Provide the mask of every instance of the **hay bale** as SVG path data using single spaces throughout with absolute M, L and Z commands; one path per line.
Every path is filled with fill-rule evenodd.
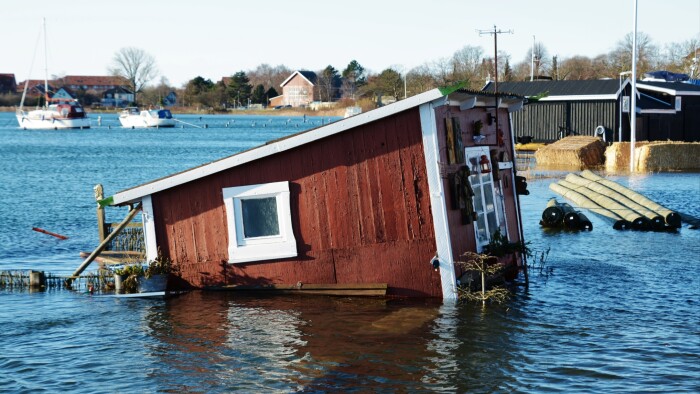
M 630 142 L 615 142 L 606 148 L 605 153 L 605 165 L 606 171 L 612 172 L 629 169 L 630 165 L 629 163 L 630 153 Z M 637 151 L 639 147 L 645 146 L 650 141 L 637 141 L 635 144 L 635 157 L 638 157 Z
M 677 142 L 668 141 L 664 142 L 653 142 L 643 146 L 635 147 L 635 156 L 637 160 L 637 171 L 641 171 L 645 172 L 654 171 L 685 170 L 696 170 L 700 169 L 700 143 L 696 142 Z
M 599 138 L 591 136 L 570 136 L 539 149 L 535 153 L 537 164 L 543 166 L 572 167 L 579 169 L 594 168 L 604 164 L 605 145 Z
M 637 141 L 635 147 L 636 171 L 647 172 L 677 170 L 696 170 L 700 169 L 700 143 L 694 142 L 684 142 L 662 141 L 653 142 L 645 141 Z M 630 142 L 617 142 L 608 147 L 605 152 L 605 164 L 606 170 L 611 172 L 629 169 L 630 146 Z

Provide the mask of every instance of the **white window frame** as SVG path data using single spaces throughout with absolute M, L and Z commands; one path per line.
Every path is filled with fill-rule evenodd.
M 293 233 L 291 217 L 289 184 L 287 181 L 271 183 L 222 188 L 228 228 L 229 248 L 229 263 L 240 263 L 293 257 L 297 256 L 296 240 Z M 279 230 L 279 235 L 246 238 L 244 234 L 241 201 L 249 199 L 269 198 L 273 196 L 276 200 Z

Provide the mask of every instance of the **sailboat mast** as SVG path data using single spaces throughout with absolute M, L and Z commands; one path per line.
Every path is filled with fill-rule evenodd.
M 49 100 L 48 87 L 48 65 L 47 52 L 48 54 L 47 47 L 47 35 L 45 18 L 43 18 L 44 41 L 44 46 L 45 68 L 45 87 L 44 85 L 45 91 L 45 107 L 48 107 Z

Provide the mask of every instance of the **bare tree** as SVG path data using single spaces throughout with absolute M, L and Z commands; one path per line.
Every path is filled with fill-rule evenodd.
M 416 95 L 437 87 L 437 84 L 432 74 L 430 66 L 426 64 L 412 69 L 408 72 L 406 76 L 407 92 L 408 96 Z
M 651 37 L 647 34 L 642 32 L 638 32 L 637 37 L 637 67 L 638 75 L 642 75 L 646 72 L 651 71 L 658 66 L 659 54 L 658 48 L 652 42 Z M 608 55 L 612 73 L 614 77 L 621 72 L 631 70 L 632 66 L 633 33 L 628 33 L 622 40 L 618 41 L 616 48 Z
M 134 101 L 137 102 L 136 97 L 146 84 L 156 77 L 158 72 L 155 59 L 149 54 L 141 49 L 133 47 L 124 47 L 115 53 L 112 64 L 109 71 L 113 76 L 121 76 L 129 81 L 130 88 L 134 94 Z
M 453 64 L 452 77 L 455 81 L 467 81 L 471 84 L 478 80 L 481 80 L 481 66 L 484 55 L 484 50 L 480 47 L 467 45 L 453 54 L 452 60 Z

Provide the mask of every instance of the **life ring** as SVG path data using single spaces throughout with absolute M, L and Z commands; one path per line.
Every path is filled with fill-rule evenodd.
M 595 135 L 604 135 L 605 133 L 605 127 L 601 125 L 600 125 L 596 127 L 595 131 Z

